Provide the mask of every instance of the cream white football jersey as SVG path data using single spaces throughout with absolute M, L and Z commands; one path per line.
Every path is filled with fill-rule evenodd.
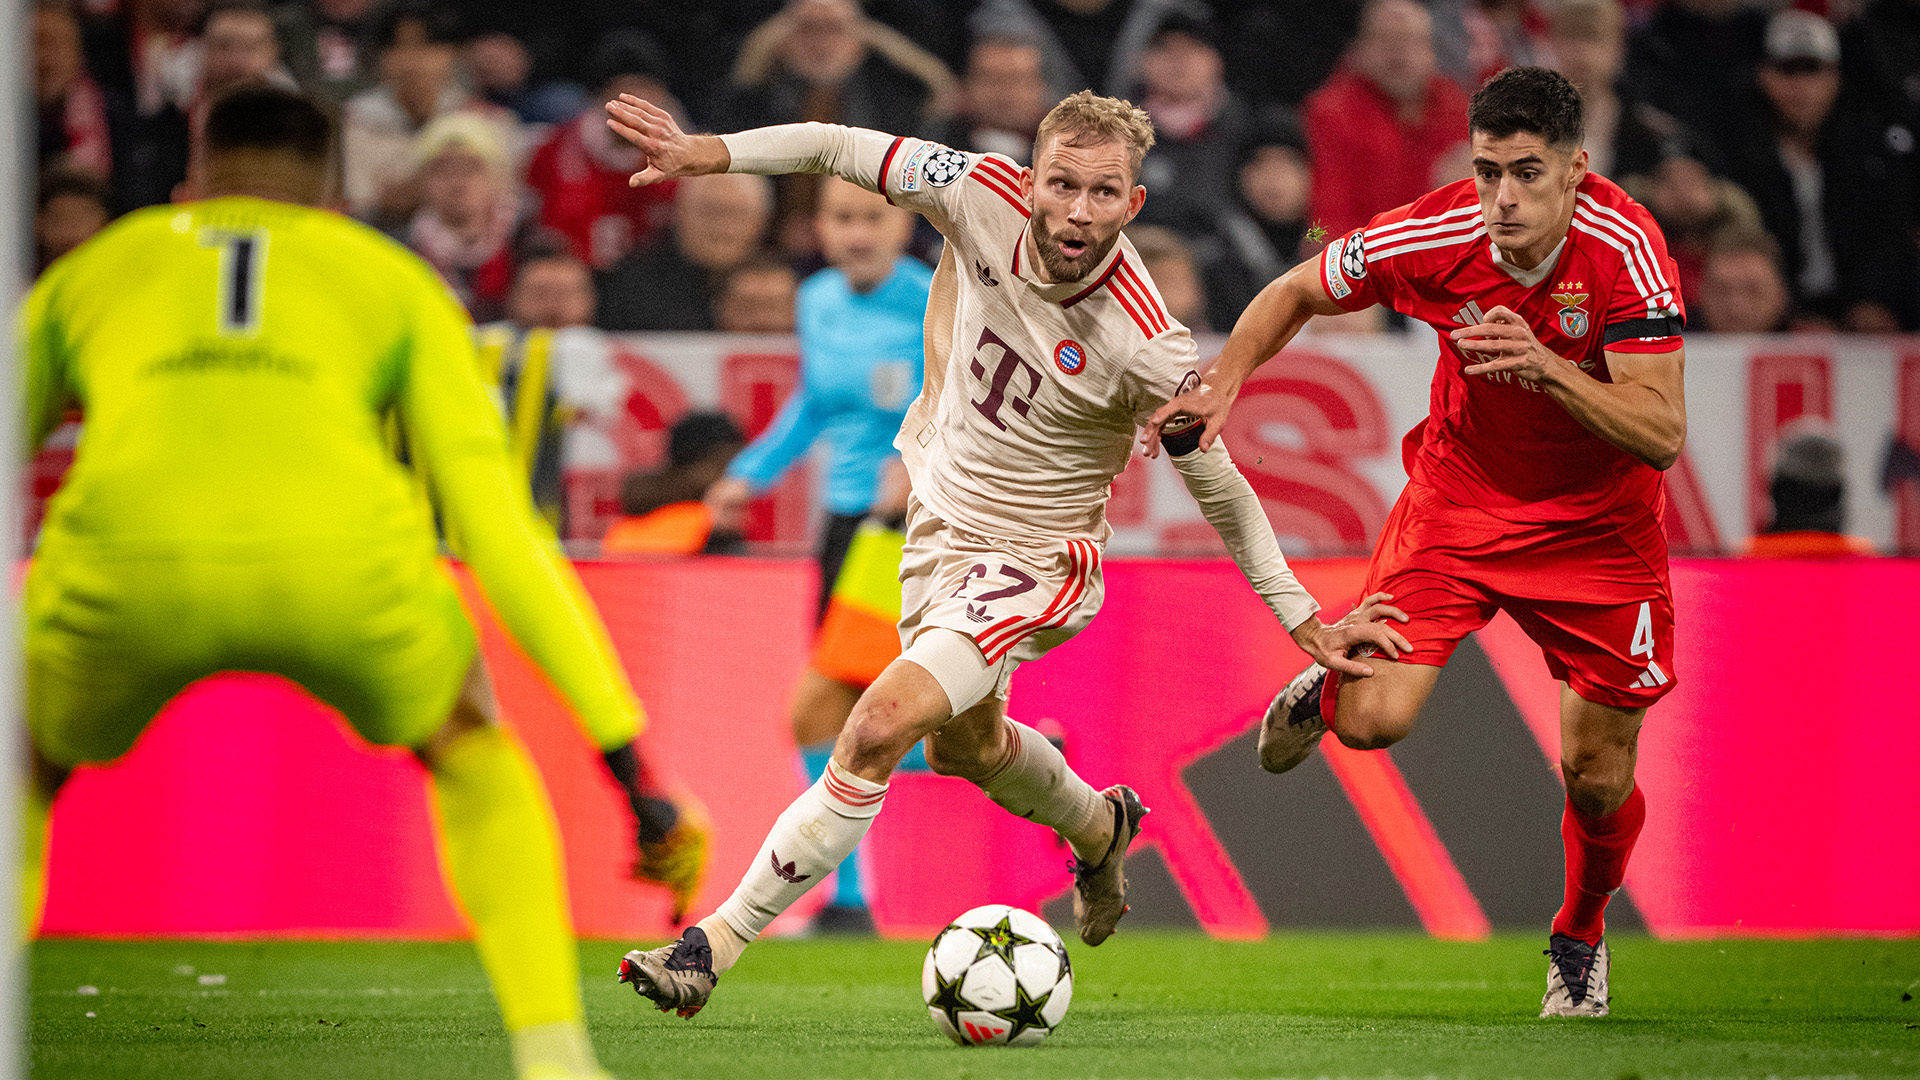
M 857 178 L 898 204 L 926 215 L 947 239 L 934 279 L 927 313 L 925 383 L 896 440 L 922 503 L 961 529 L 1008 539 L 1106 538 L 1105 507 L 1113 478 L 1128 465 L 1138 426 L 1184 386 L 1196 384 L 1197 349 L 1186 328 L 1169 317 L 1135 250 L 1123 235 L 1099 265 L 1081 281 L 1044 283 L 1033 266 L 1027 233 L 1029 213 L 1020 194 L 1020 167 L 1004 156 L 967 153 L 904 136 L 892 140 L 875 175 Z

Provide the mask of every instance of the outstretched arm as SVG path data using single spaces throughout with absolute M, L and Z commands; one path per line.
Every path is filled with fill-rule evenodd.
M 871 190 L 879 190 L 881 169 L 894 137 L 875 130 L 816 123 L 792 124 L 760 128 L 723 136 L 686 134 L 669 113 L 633 95 L 624 95 L 606 104 L 609 128 L 643 153 L 644 167 L 629 179 L 630 186 L 644 186 L 667 178 L 729 172 L 775 175 L 791 173 L 832 173 Z
M 1384 621 L 1375 621 L 1379 614 L 1406 622 L 1405 614 L 1383 603 L 1392 597 L 1379 593 L 1363 602 L 1368 617 L 1345 619 L 1329 628 L 1315 616 L 1321 606 L 1299 582 L 1287 564 L 1256 493 L 1232 461 L 1224 442 L 1204 451 L 1183 447 L 1184 452 L 1169 451 L 1172 461 L 1209 522 L 1216 529 L 1242 573 L 1303 650 L 1318 663 L 1352 677 L 1371 677 L 1373 668 L 1346 655 L 1351 647 L 1366 642 L 1396 660 L 1400 650 L 1412 648 L 1406 639 Z
M 1266 286 L 1242 313 L 1221 352 L 1196 388 L 1175 397 L 1155 412 L 1146 427 L 1145 452 L 1150 458 L 1158 455 L 1162 442 L 1162 428 L 1176 416 L 1194 417 L 1204 423 L 1198 434 L 1198 448 L 1204 451 L 1214 445 L 1243 384 L 1255 369 L 1278 353 L 1314 315 L 1336 315 L 1345 312 L 1328 293 L 1319 272 L 1319 259 L 1308 259 Z

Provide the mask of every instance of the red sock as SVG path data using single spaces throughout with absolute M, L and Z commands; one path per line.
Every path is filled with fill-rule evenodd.
M 1631 852 L 1645 820 L 1646 806 L 1641 790 L 1637 785 L 1623 805 L 1612 814 L 1595 818 L 1579 812 L 1569 800 L 1564 811 L 1562 825 L 1566 870 L 1564 902 L 1554 920 L 1552 930 L 1593 945 L 1599 941 L 1604 931 L 1604 911 L 1612 891 L 1620 887 Z
M 1329 669 L 1324 680 L 1320 701 L 1321 718 L 1331 732 L 1334 728 L 1334 721 L 1337 702 L 1340 673 Z

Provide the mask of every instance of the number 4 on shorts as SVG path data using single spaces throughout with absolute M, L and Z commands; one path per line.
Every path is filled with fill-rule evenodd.
M 1653 689 L 1666 684 L 1670 679 L 1654 660 L 1655 646 L 1650 602 L 1642 602 L 1639 609 L 1629 655 L 1637 657 L 1643 655 L 1647 657 L 1647 667 L 1633 684 L 1635 688 Z

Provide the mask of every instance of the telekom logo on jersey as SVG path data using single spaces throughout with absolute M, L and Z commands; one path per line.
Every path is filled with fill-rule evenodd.
M 1045 381 L 1041 371 L 1018 356 L 1007 343 L 990 329 L 984 327 L 968 369 L 974 376 L 987 384 L 987 394 L 982 400 L 970 402 L 991 424 L 1004 431 L 1008 429 L 1008 424 L 999 417 L 1002 407 L 1010 408 L 1021 417 L 1026 417 L 1031 407 L 1032 399 Z M 1025 383 L 1024 391 L 1014 386 L 1016 380 Z

